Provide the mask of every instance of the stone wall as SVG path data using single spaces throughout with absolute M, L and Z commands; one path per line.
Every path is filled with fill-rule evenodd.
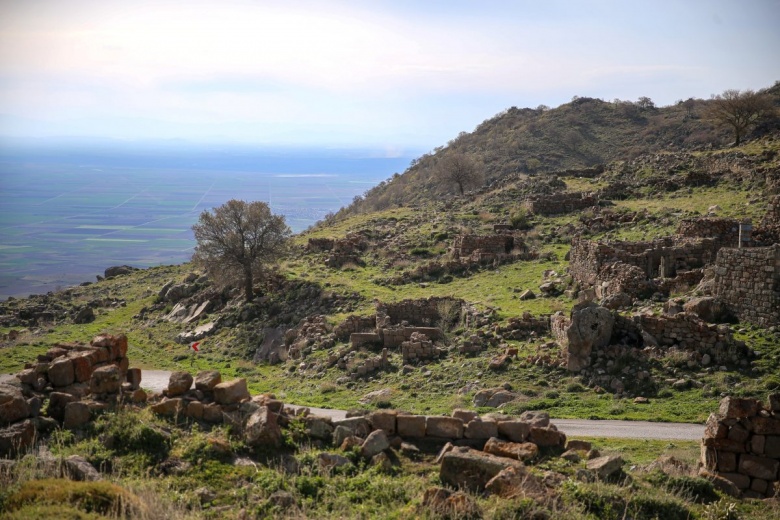
M 504 339 L 515 340 L 523 340 L 535 336 L 545 336 L 550 333 L 550 315 L 542 315 L 536 318 L 527 312 L 520 317 L 510 317 L 507 324 L 503 326 L 496 326 L 496 332 L 500 334 Z
M 572 193 L 559 193 L 548 195 L 532 197 L 526 200 L 524 204 L 527 209 L 532 213 L 540 215 L 552 215 L 569 213 L 598 205 L 598 199 L 591 194 L 578 192 Z
M 434 359 L 443 355 L 445 351 L 437 347 L 430 341 L 426 335 L 418 332 L 414 332 L 410 336 L 408 341 L 404 341 L 401 345 L 402 358 L 404 365 L 422 360 Z
M 681 237 L 694 238 L 710 238 L 715 240 L 717 248 L 726 247 L 739 247 L 739 232 L 740 222 L 735 219 L 706 217 L 692 219 L 685 219 L 680 222 L 677 231 L 677 235 Z
M 512 250 L 514 246 L 514 239 L 512 235 L 506 234 L 484 235 L 474 235 L 467 234 L 457 236 L 454 241 L 452 249 L 452 256 L 457 259 L 460 258 L 470 258 L 476 261 L 480 261 L 502 255 L 509 254 Z
M 727 397 L 721 401 L 719 413 L 711 414 L 706 424 L 705 434 L 701 446 L 701 462 L 703 466 L 700 475 L 715 480 L 724 491 L 736 496 L 759 499 L 775 496 L 780 492 L 780 412 L 780 394 L 770 395 L 768 406 L 758 400 Z
M 714 293 L 742 320 L 766 327 L 780 325 L 780 244 L 769 247 L 735 249 L 729 248 L 719 250 L 715 264 Z
M 447 305 L 451 302 L 456 305 L 460 306 L 461 302 L 452 298 L 438 297 L 431 297 L 426 299 L 410 300 L 405 300 L 395 303 L 376 302 L 376 317 L 377 327 L 381 328 L 405 322 L 410 325 L 417 326 L 432 326 L 438 323 L 441 318 L 439 308 L 443 305 Z
M 776 243 L 780 243 L 780 195 L 776 195 L 770 202 L 767 212 L 753 233 L 753 239 L 756 245 L 766 246 L 770 246 Z

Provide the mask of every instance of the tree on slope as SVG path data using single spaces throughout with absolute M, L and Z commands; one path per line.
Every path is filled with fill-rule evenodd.
M 758 122 L 764 117 L 774 113 L 774 107 L 771 99 L 765 94 L 747 90 L 742 91 L 731 89 L 711 98 L 707 111 L 708 116 L 716 123 L 723 126 L 730 126 L 734 132 L 735 140 L 735 146 L 739 145 L 743 136 L 747 130 Z
M 246 301 L 252 301 L 254 280 L 262 274 L 269 264 L 277 260 L 284 254 L 291 231 L 285 222 L 284 216 L 272 214 L 268 205 L 263 202 L 248 202 L 237 200 L 231 200 L 221 206 L 200 214 L 199 221 L 192 227 L 197 244 L 193 258 L 195 263 L 201 266 L 215 279 L 228 283 L 239 282 L 243 284 Z
M 476 164 L 471 158 L 464 154 L 460 153 L 457 153 L 444 157 L 436 166 L 437 175 L 444 181 L 455 183 L 459 190 L 460 195 L 463 195 L 466 187 L 477 186 L 481 181 L 481 174 Z

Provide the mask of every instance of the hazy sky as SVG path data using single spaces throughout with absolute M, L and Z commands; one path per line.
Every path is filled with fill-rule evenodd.
M 431 149 L 510 106 L 558 105 L 578 96 L 631 99 L 646 95 L 662 106 L 690 96 L 706 98 L 727 88 L 763 88 L 780 79 L 780 0 L 642 0 L 418 1 L 106 0 L 0 0 L 0 136 L 94 136 L 129 139 L 160 138 L 271 144 L 378 146 L 391 153 L 404 148 Z

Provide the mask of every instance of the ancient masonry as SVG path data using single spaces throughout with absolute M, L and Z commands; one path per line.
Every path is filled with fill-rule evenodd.
M 548 195 L 532 197 L 526 200 L 524 204 L 527 209 L 534 214 L 543 215 L 552 215 L 569 213 L 598 205 L 598 200 L 594 195 L 587 193 L 576 192 L 574 193 L 560 193 Z
M 514 246 L 514 239 L 512 235 L 506 234 L 500 234 L 483 236 L 479 235 L 459 235 L 454 241 L 452 249 L 452 256 L 457 259 L 462 258 L 467 258 L 473 261 L 478 262 L 508 254 L 511 252 Z
M 316 238 L 309 238 L 307 245 L 307 251 L 314 252 L 328 252 L 330 253 L 325 262 L 326 267 L 339 268 L 348 263 L 360 264 L 360 252 L 365 251 L 368 246 L 366 239 L 362 235 L 356 234 L 352 234 L 340 239 Z
M 721 488 L 733 495 L 759 499 L 774 496 L 780 492 L 780 394 L 769 395 L 769 407 L 757 400 L 726 397 L 720 402 L 719 414 L 711 414 L 706 424 L 705 434 L 701 447 L 702 476 L 715 479 L 716 484 L 720 482 Z
M 770 201 L 767 213 L 753 233 L 752 237 L 757 246 L 769 246 L 780 242 L 780 195 L 777 195 Z
M 715 265 L 715 295 L 727 304 L 741 320 L 767 327 L 780 325 L 780 243 L 769 247 L 734 249 L 723 249 L 719 251 Z
M 740 223 L 732 219 L 703 218 L 682 221 L 676 235 L 657 239 L 651 242 L 632 242 L 616 241 L 598 242 L 577 238 L 573 238 L 570 256 L 570 273 L 579 282 L 596 286 L 597 297 L 602 297 L 621 292 L 637 297 L 646 297 L 650 291 L 670 287 L 672 283 L 650 285 L 649 281 L 658 278 L 677 278 L 688 283 L 697 283 L 702 277 L 701 268 L 713 262 L 720 248 L 739 246 Z

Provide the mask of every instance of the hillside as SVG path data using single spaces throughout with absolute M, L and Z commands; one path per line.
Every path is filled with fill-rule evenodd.
M 416 159 L 403 174 L 397 175 L 367 192 L 363 198 L 337 213 L 335 217 L 430 201 L 454 193 L 454 185 L 442 182 L 435 176 L 437 165 L 454 155 L 462 154 L 472 159 L 480 171 L 484 185 L 489 185 L 497 180 L 520 173 L 541 174 L 563 170 L 590 167 L 618 160 L 629 160 L 647 153 L 702 150 L 713 146 L 726 145 L 734 139 L 727 128 L 715 126 L 705 113 L 710 100 L 690 98 L 670 106 L 656 107 L 651 99 L 603 101 L 599 98 L 575 97 L 572 101 L 555 108 L 541 106 L 534 109 L 512 107 L 483 122 L 471 132 L 462 132 L 449 142 Z M 764 90 L 780 107 L 780 83 Z M 758 136 L 777 127 L 775 123 L 757 128 L 753 135 Z
M 780 420 L 780 134 L 767 126 L 738 146 L 661 146 L 676 133 L 669 124 L 653 153 L 612 153 L 634 139 L 642 143 L 638 122 L 625 118 L 623 143 L 599 148 L 607 134 L 569 154 L 550 153 L 553 173 L 517 168 L 492 145 L 483 152 L 492 168 L 485 185 L 461 197 L 438 198 L 414 184 L 428 162 L 471 141 L 500 142 L 496 129 L 513 117 L 555 120 L 576 110 L 614 114 L 608 102 L 579 100 L 553 110 L 507 112 L 412 167 L 403 177 L 420 194 L 400 205 L 371 211 L 359 204 L 293 238 L 292 253 L 255 287 L 255 301 L 246 304 L 238 288 L 221 287 L 191 264 L 140 269 L 113 267 L 97 282 L 0 304 L 0 373 L 20 373 L 16 385 L 0 385 L 0 442 L 27 426 L 29 453 L 11 446 L 12 457 L 0 462 L 0 518 L 45 518 L 69 513 L 74 518 L 366 518 L 776 518 Z M 549 424 L 563 418 L 612 419 L 706 423 L 706 443 L 568 438 Z M 143 392 L 142 373 L 133 368 L 176 370 L 164 394 Z M 343 423 L 308 415 L 285 404 L 350 410 Z M 667 109 L 647 109 L 646 122 L 666 120 Z M 366 197 L 366 205 L 390 188 L 385 185 Z M 448 441 L 462 446 L 447 453 L 436 453 Z M 583 154 L 600 154 L 597 168 Z M 81 474 L 99 482 L 70 482 Z M 472 483 L 457 475 L 478 475 Z M 73 366 L 66 379 L 61 366 Z

